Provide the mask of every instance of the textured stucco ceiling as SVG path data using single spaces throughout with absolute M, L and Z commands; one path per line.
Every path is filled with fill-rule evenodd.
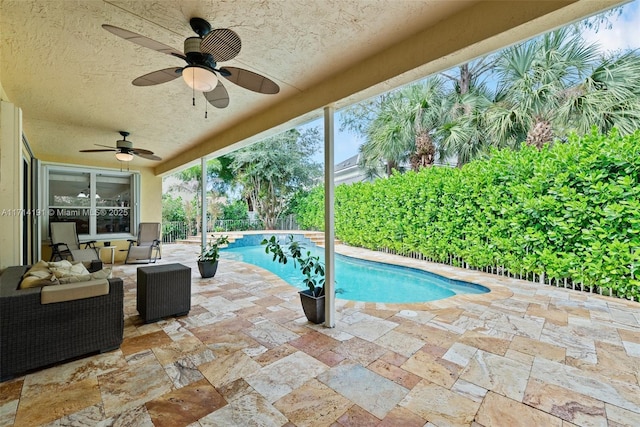
M 325 105 L 342 105 L 383 91 L 548 29 L 616 4 L 609 0 L 484 2 L 473 1 L 327 0 L 140 1 L 4 0 L 0 4 L 0 83 L 9 100 L 23 110 L 24 131 L 37 157 L 45 160 L 118 167 L 112 153 L 84 154 L 77 150 L 96 148 L 93 144 L 115 145 L 119 130 L 129 131 L 136 147 L 152 150 L 165 160 L 157 162 L 136 158 L 134 164 L 153 167 L 160 174 L 235 143 L 310 119 Z M 189 26 L 189 18 L 196 16 L 207 19 L 214 28 L 231 28 L 242 38 L 242 50 L 236 58 L 220 65 L 241 67 L 268 76 L 282 88 L 278 95 L 256 94 L 223 79 L 230 96 L 230 105 L 223 110 L 208 106 L 208 119 L 204 119 L 205 99 L 196 93 L 196 107 L 192 106 L 192 93 L 181 79 L 150 87 L 136 87 L 130 83 L 136 77 L 163 68 L 185 65 L 182 60 L 132 44 L 102 29 L 104 23 L 131 30 L 182 51 L 184 39 L 195 35 Z

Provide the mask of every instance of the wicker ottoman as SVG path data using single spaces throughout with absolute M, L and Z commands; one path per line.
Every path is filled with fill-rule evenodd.
M 165 317 L 175 315 L 185 315 L 190 311 L 191 293 L 191 268 L 180 264 L 170 264 L 149 266 L 137 268 L 137 309 L 145 323 L 153 322 Z

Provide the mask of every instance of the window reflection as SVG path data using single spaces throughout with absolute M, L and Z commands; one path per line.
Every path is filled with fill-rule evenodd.
M 132 212 L 133 174 L 112 173 L 99 171 L 81 171 L 68 167 L 49 166 L 48 197 L 49 221 L 68 221 L 75 222 L 78 234 L 101 235 L 130 233 L 132 229 Z
M 76 172 L 67 172 L 63 173 L 51 173 L 49 176 L 49 205 L 50 221 L 68 221 L 76 223 L 76 229 L 78 234 L 88 234 L 90 230 L 89 226 L 91 201 L 87 194 L 90 184 L 90 176 L 88 173 Z
M 131 187 L 129 178 L 125 177 L 102 175 L 96 176 L 96 192 L 100 197 L 96 199 L 96 206 L 99 208 L 97 218 L 97 233 L 102 234 L 130 232 L 130 198 Z

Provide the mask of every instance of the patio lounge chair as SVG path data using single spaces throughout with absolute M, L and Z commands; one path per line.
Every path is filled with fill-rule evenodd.
M 161 257 L 160 250 L 160 223 L 140 223 L 138 230 L 138 240 L 129 240 L 129 247 L 127 252 L 127 256 L 125 260 L 125 264 L 138 263 L 155 263 L 157 258 Z
M 79 241 L 76 229 L 76 222 L 51 222 L 50 225 L 52 254 L 50 261 L 69 259 L 73 261 L 83 261 L 88 262 L 100 259 L 98 250 L 95 246 L 96 240 L 81 242 Z M 84 244 L 84 248 L 80 247 Z

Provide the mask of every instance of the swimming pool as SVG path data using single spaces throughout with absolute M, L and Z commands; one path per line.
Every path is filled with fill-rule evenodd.
M 336 298 L 356 301 L 371 302 L 397 303 L 427 302 L 449 297 L 458 294 L 478 294 L 490 292 L 486 287 L 479 285 L 446 278 L 435 274 L 411 268 L 358 259 L 336 254 L 335 258 Z M 284 265 L 272 261 L 272 255 L 266 254 L 264 246 L 252 245 L 251 246 L 231 247 L 221 250 L 221 258 L 246 262 L 273 272 L 287 282 L 300 289 L 308 289 L 303 285 L 301 274 L 291 261 Z M 302 245 L 314 255 L 319 255 L 324 259 L 324 249 L 308 244 Z

